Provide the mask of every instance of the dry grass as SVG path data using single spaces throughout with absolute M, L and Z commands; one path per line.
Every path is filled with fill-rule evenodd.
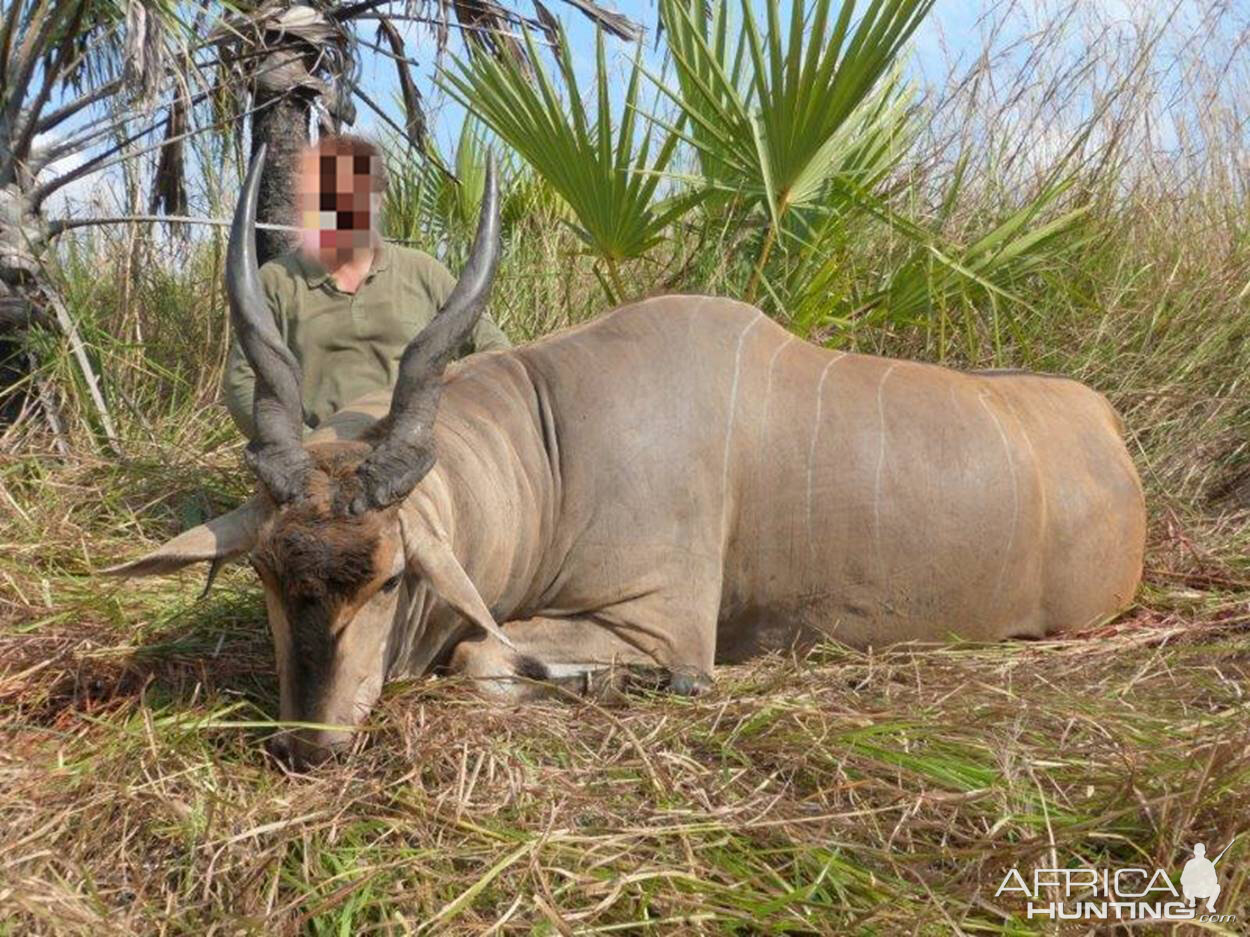
M 577 700 L 516 708 L 485 704 L 454 680 L 391 686 L 352 758 L 304 777 L 283 775 L 259 745 L 276 705 L 273 666 L 260 603 L 249 576 L 234 570 L 200 603 L 197 580 L 104 585 L 83 573 L 141 547 L 124 518 L 237 485 L 232 452 L 194 463 L 121 466 L 87 460 L 40 475 L 41 500 L 16 480 L 36 462 L 10 460 L 3 475 L 14 512 L 3 523 L 6 556 L 0 563 L 0 907 L 12 933 L 173 933 L 548 932 L 1045 933 L 993 892 L 1011 865 L 1141 863 L 1177 870 L 1193 841 L 1222 842 L 1250 830 L 1250 585 L 1237 562 L 1246 515 L 1227 514 L 1201 531 L 1159 518 L 1141 607 L 1099 632 L 1060 642 L 889 649 L 861 655 L 830 644 L 802 660 L 777 658 L 719 671 L 714 691 L 693 701 L 636 691 L 624 700 Z M 1224 882 L 1223 909 L 1245 909 L 1250 863 L 1236 860 Z M 138 475 L 146 482 L 121 497 L 115 482 Z

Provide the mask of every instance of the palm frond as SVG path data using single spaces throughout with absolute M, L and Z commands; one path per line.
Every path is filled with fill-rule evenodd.
M 741 34 L 736 43 L 729 40 L 725 5 L 717 2 L 707 9 L 701 0 L 660 0 L 660 10 L 678 76 L 678 89 L 667 91 L 692 127 L 684 137 L 698 152 L 705 172 L 717 185 L 752 200 L 766 212 L 772 225 L 762 243 L 756 267 L 746 293 L 752 298 L 762 278 L 766 262 L 791 208 L 810 206 L 827 191 L 827 182 L 840 166 L 832 156 L 852 144 L 844 130 L 895 64 L 907 40 L 931 7 L 934 0 L 870 0 L 855 23 L 856 2 L 845 0 L 834 15 L 832 0 L 793 0 L 784 23 L 778 0 L 767 0 L 763 27 L 750 0 L 740 0 Z
M 474 113 L 551 185 L 573 212 L 572 228 L 590 252 L 605 263 L 613 298 L 621 298 L 615 271 L 619 262 L 639 257 L 660 242 L 671 219 L 690 207 L 697 193 L 659 210 L 656 194 L 680 138 L 677 133 L 665 133 L 654 124 L 638 127 L 638 100 L 642 71 L 637 55 L 628 78 L 619 123 L 613 127 L 609 78 L 602 32 L 597 32 L 596 68 L 592 89 L 594 100 L 587 102 L 578 86 L 571 55 L 565 44 L 555 51 L 555 61 L 564 95 L 541 62 L 530 33 L 523 34 L 533 68 L 532 77 L 518 60 L 475 55 L 455 60 L 439 79 L 449 94 Z
M 968 317 L 984 298 L 994 318 L 987 331 L 996 335 L 999 331 L 998 312 L 1005 303 L 1027 310 L 1027 304 L 1016 293 L 1016 287 L 1026 279 L 1055 269 L 1083 243 L 1075 233 L 1088 207 L 1059 208 L 1062 197 L 1071 190 L 1071 179 L 1057 180 L 961 245 L 940 236 L 932 229 L 895 214 L 884 201 L 863 190 L 847 191 L 846 196 L 864 208 L 857 226 L 873 216 L 903 238 L 904 254 L 882 271 L 877 287 L 860 296 L 848 291 L 847 271 L 841 268 L 844 253 L 833 248 L 830 241 L 848 238 L 848 231 L 827 229 L 819 246 L 806 254 L 806 261 L 792 270 L 786 304 L 792 313 L 792 327 L 806 336 L 833 327 L 889 322 L 897 326 L 922 324 L 956 306 Z M 945 192 L 939 204 L 949 204 L 950 192 Z

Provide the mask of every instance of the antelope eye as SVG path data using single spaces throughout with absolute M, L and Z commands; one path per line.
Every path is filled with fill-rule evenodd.
M 393 592 L 398 586 L 402 577 L 402 573 L 393 576 L 384 582 L 380 590 L 387 593 Z

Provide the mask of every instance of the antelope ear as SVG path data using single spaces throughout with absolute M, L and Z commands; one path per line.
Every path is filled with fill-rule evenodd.
M 133 561 L 103 570 L 104 575 L 124 577 L 162 575 L 173 572 L 193 563 L 209 561 L 214 562 L 214 569 L 223 562 L 247 551 L 254 545 L 259 528 L 269 508 L 256 496 L 238 508 L 179 535 L 154 551 Z
M 400 509 L 399 519 L 406 557 L 409 563 L 419 568 L 432 588 L 439 597 L 512 650 L 518 649 L 496 622 L 477 589 L 456 558 L 444 533 L 433 524 L 413 512 L 409 513 Z

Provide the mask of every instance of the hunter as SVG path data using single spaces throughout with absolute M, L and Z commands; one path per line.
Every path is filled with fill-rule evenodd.
M 322 138 L 301 152 L 296 197 L 303 238 L 299 247 L 266 263 L 259 272 L 264 293 L 282 338 L 302 368 L 303 419 L 307 430 L 316 428 L 339 409 L 365 394 L 395 386 L 399 359 L 409 341 L 430 321 L 456 285 L 453 275 L 438 261 L 422 251 L 383 242 L 379 232 L 381 202 L 388 180 L 380 149 L 370 141 L 350 134 Z M 254 373 L 235 338 L 228 358 L 223 387 L 226 404 L 238 428 L 249 440 L 254 436 L 253 409 Z M 511 347 L 508 338 L 489 316 L 484 314 L 459 354 Z

